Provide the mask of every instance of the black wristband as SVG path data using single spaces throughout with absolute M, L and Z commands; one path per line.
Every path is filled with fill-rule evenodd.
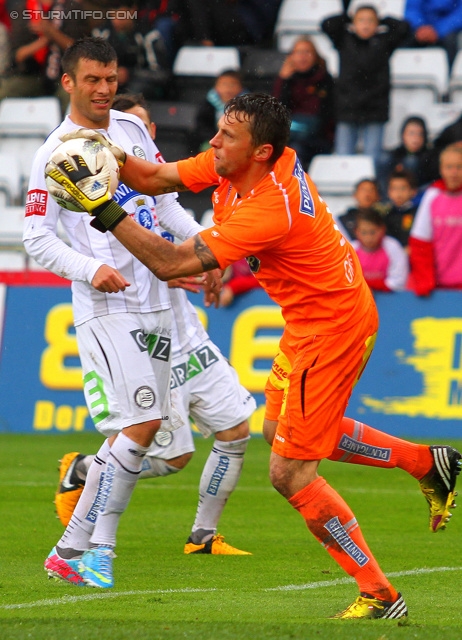
M 109 230 L 112 231 L 122 219 L 128 215 L 122 207 L 112 200 L 110 200 L 93 210 L 94 217 L 90 224 L 96 229 L 104 233 Z

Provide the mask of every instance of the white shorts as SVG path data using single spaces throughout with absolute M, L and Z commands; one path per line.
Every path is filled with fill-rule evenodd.
M 170 409 L 170 395 L 169 391 L 171 340 L 171 319 L 170 310 L 140 314 L 126 313 L 112 314 L 96 318 L 76 327 L 76 331 L 83 374 L 83 387 L 88 409 L 97 430 L 107 437 L 117 434 L 126 427 L 143 422 L 166 418 Z
M 181 416 L 185 425 L 172 432 L 158 432 L 147 454 L 167 460 L 195 450 L 189 420 L 189 416 L 204 437 L 220 432 L 238 425 L 250 417 L 256 408 L 256 402 L 252 395 L 240 384 L 236 372 L 211 340 L 207 340 L 197 349 L 188 356 L 180 356 L 173 361 L 171 378 L 172 398 L 175 408 Z

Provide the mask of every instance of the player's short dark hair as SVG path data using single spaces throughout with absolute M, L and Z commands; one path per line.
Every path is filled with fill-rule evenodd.
M 386 226 L 385 220 L 382 216 L 377 210 L 372 207 L 358 209 L 355 215 L 355 229 L 360 221 L 366 221 L 371 223 L 377 226 L 382 228 Z
M 412 189 L 416 189 L 418 185 L 416 177 L 414 173 L 408 170 L 404 169 L 394 169 L 389 176 L 388 181 L 389 185 L 392 179 L 401 179 L 405 180 Z
M 273 152 L 270 158 L 270 163 L 275 163 L 283 153 L 289 139 L 291 120 L 288 110 L 282 103 L 272 96 L 264 93 L 248 93 L 231 99 L 225 106 L 225 117 L 232 113 L 239 122 L 248 121 L 254 147 L 265 144 L 272 144 Z
M 115 50 L 112 46 L 106 39 L 97 37 L 87 37 L 75 41 L 72 45 L 67 48 L 64 53 L 61 61 L 63 72 L 67 74 L 74 79 L 77 66 L 81 59 L 92 60 L 107 65 L 113 62 L 117 62 L 117 55 Z
M 124 112 L 134 107 L 139 106 L 144 109 L 149 114 L 150 110 L 147 102 L 142 93 L 130 94 L 117 94 L 114 99 L 113 103 L 112 108 L 119 111 Z

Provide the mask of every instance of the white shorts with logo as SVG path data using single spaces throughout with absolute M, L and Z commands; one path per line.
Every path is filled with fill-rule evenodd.
M 107 437 L 117 434 L 126 427 L 147 421 L 166 418 L 170 410 L 170 395 L 169 391 L 171 340 L 171 320 L 170 309 L 156 312 L 139 314 L 129 313 L 119 313 L 98 317 L 76 327 L 76 331 L 83 374 L 84 392 L 89 412 L 97 430 Z
M 185 424 L 173 432 L 158 432 L 147 454 L 167 460 L 195 450 L 189 419 L 193 421 L 204 437 L 220 432 L 238 425 L 252 415 L 256 408 L 256 402 L 252 395 L 240 384 L 236 372 L 211 340 L 207 340 L 197 349 L 186 356 L 179 356 L 173 360 L 171 378 L 172 402 Z

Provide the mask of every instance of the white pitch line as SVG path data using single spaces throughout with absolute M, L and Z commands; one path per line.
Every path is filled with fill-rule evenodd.
M 33 608 L 42 606 L 46 607 L 72 603 L 76 603 L 94 600 L 142 595 L 170 594 L 191 593 L 204 593 L 224 591 L 224 589 L 206 588 L 207 589 L 195 588 L 185 588 L 181 589 L 168 589 L 113 592 L 100 592 L 84 595 L 69 596 L 67 595 L 60 598 L 39 600 L 34 602 L 26 603 L 4 605 L 0 605 L 0 610 L 12 610 Z M 263 588 L 262 591 L 287 591 L 315 589 L 340 585 L 345 584 L 354 583 L 354 578 L 341 578 L 327 581 L 320 581 L 298 585 L 288 585 L 270 588 Z M 398 577 L 419 575 L 451 571 L 461 571 L 462 567 L 437 567 L 433 568 L 425 568 L 396 572 L 386 573 L 390 577 Z
M 183 589 L 168 589 L 131 591 L 119 592 L 98 592 L 90 594 L 78 596 L 64 596 L 60 598 L 50 599 L 46 599 L 28 603 L 4 605 L 0 605 L 0 609 L 7 610 L 32 608 L 42 606 L 52 606 L 56 605 L 103 599 L 123 597 L 137 595 L 173 594 L 180 593 L 203 593 L 217 591 L 217 589 L 211 588 L 206 589 L 192 588 L 185 588 Z
M 344 584 L 353 583 L 356 581 L 352 578 L 341 578 L 336 580 L 314 582 L 301 585 L 289 585 L 262 589 L 265 591 L 282 591 L 303 590 L 334 586 Z M 451 571 L 461 571 L 462 567 L 438 567 L 434 568 L 423 568 L 397 572 L 386 572 L 387 577 L 397 577 L 410 576 L 433 573 Z

